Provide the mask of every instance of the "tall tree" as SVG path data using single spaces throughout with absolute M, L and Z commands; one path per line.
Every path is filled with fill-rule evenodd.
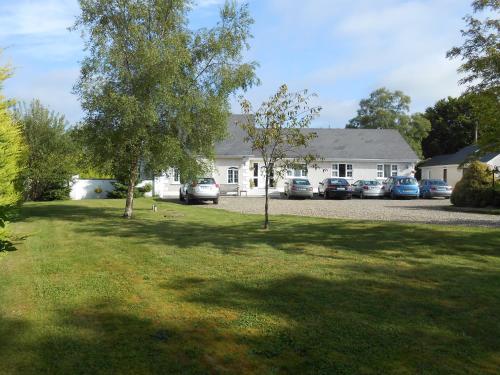
M 500 20 L 498 17 L 500 13 L 500 0 L 474 0 L 472 3 L 473 12 L 476 14 L 482 11 L 489 11 L 494 17 L 485 17 L 482 19 L 477 18 L 472 15 L 467 15 L 464 19 L 467 25 L 467 29 L 460 31 L 465 40 L 462 46 L 453 48 L 447 53 L 447 57 L 452 58 L 460 58 L 464 62 L 458 70 L 467 75 L 459 81 L 463 84 L 469 85 L 469 90 L 474 91 L 495 90 L 497 96 L 499 95 L 500 81 Z
M 220 20 L 214 28 L 192 31 L 188 29 L 188 16 L 191 0 L 80 0 L 81 14 L 74 27 L 83 32 L 89 54 L 82 62 L 80 79 L 75 88 L 79 96 L 86 115 L 82 131 L 86 135 L 87 143 L 103 163 L 111 161 L 116 174 L 125 176 L 128 186 L 124 217 L 131 218 L 133 210 L 133 189 L 139 177 L 140 164 L 146 164 L 151 170 L 164 170 L 171 167 L 184 166 L 190 171 L 204 167 L 201 160 L 210 160 L 214 155 L 214 143 L 225 135 L 229 110 L 229 96 L 239 89 L 246 89 L 257 81 L 254 72 L 256 63 L 243 63 L 242 52 L 248 47 L 249 29 L 253 21 L 249 14 L 247 5 L 236 6 L 236 2 L 226 3 L 220 11 Z
M 25 198 L 32 200 L 44 200 L 65 199 L 69 198 L 69 183 L 76 170 L 76 161 L 77 153 L 69 133 L 66 128 L 68 124 L 63 115 L 51 111 L 35 99 L 29 105 L 23 104 L 16 107 L 14 114 L 21 127 L 24 140 L 27 146 L 27 164 L 23 174 Z
M 0 252 L 6 247 L 7 239 L 6 225 L 21 199 L 19 177 L 23 166 L 24 154 L 24 147 L 20 130 L 11 115 L 9 108 L 13 103 L 2 96 L 1 91 L 3 83 L 10 75 L 10 68 L 0 66 Z
M 422 156 L 421 140 L 427 136 L 430 129 L 430 123 L 422 114 L 416 113 L 410 116 L 410 110 L 411 98 L 399 90 L 392 92 L 384 88 L 379 88 L 370 94 L 369 98 L 360 101 L 360 107 L 357 112 L 357 116 L 350 120 L 345 128 L 373 129 L 394 129 L 398 130 L 415 152 L 420 156 Z
M 259 109 L 254 112 L 251 103 L 242 97 L 240 101 L 243 113 L 247 115 L 245 121 L 240 124 L 246 133 L 245 141 L 250 142 L 252 149 L 258 153 L 263 161 L 263 170 L 265 177 L 265 198 L 264 229 L 269 229 L 269 187 L 270 177 L 279 178 L 284 176 L 288 168 L 295 166 L 302 163 L 309 164 L 317 157 L 307 151 L 307 146 L 317 135 L 313 132 L 302 131 L 310 126 L 311 121 L 319 115 L 322 107 L 311 107 L 310 102 L 313 95 L 308 94 L 307 90 L 301 92 L 289 93 L 287 85 L 282 85 L 277 92 L 261 105 Z
M 426 159 L 437 155 L 453 153 L 466 146 L 473 144 L 475 141 L 475 133 L 478 126 L 478 118 L 471 95 L 464 95 L 458 98 L 449 97 L 438 101 L 434 106 L 426 109 L 425 116 L 431 123 L 431 130 L 426 138 L 422 139 L 422 144 L 423 154 Z

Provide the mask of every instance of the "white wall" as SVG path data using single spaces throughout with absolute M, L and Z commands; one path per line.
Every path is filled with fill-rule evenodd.
M 103 199 L 107 197 L 107 193 L 114 190 L 112 183 L 116 181 L 111 179 L 80 179 L 75 176 L 71 185 L 70 197 L 72 200 L 93 199 Z M 136 187 L 142 187 L 149 183 L 149 184 L 153 184 L 151 180 L 142 180 Z M 99 187 L 103 190 L 102 193 L 98 194 L 94 190 Z M 144 193 L 146 197 L 151 197 L 153 192 Z
M 116 180 L 102 179 L 84 179 L 74 178 L 72 185 L 71 184 L 70 198 L 74 200 L 106 198 L 107 192 L 115 190 L 112 184 Z M 99 187 L 104 191 L 100 195 L 96 194 L 95 189 Z
M 353 174 L 352 178 L 345 178 L 351 182 L 361 179 L 375 179 L 384 180 L 386 177 L 377 178 L 377 164 L 394 164 L 398 165 L 398 175 L 413 176 L 415 165 L 414 163 L 398 162 L 368 161 L 362 161 L 356 162 L 355 161 L 323 161 L 317 162 L 317 168 L 309 167 L 307 177 L 315 189 L 324 178 L 332 177 L 332 164 L 337 164 L 341 163 L 352 164 L 353 168 Z M 253 179 L 253 164 L 258 161 L 261 167 L 263 164 L 261 159 L 251 158 L 217 158 L 215 161 L 215 169 L 212 175 L 219 184 L 227 184 L 227 172 L 230 167 L 235 167 L 239 168 L 239 185 L 241 190 L 246 190 L 251 194 L 263 194 L 264 188 L 264 178 L 260 179 L 258 188 L 250 189 L 250 180 Z M 277 180 L 276 187 L 273 191 L 283 191 L 284 183 L 287 177 Z
M 442 165 L 438 166 L 422 167 L 421 170 L 421 179 L 443 179 L 444 173 L 444 169 L 448 170 L 447 171 L 447 182 L 451 187 L 455 186 L 458 181 L 462 178 L 463 174 L 463 170 L 456 165 Z

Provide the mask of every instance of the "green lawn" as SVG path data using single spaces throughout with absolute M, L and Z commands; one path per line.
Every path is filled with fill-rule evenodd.
M 261 217 L 161 202 L 157 213 L 150 212 L 151 200 L 143 199 L 136 202 L 136 217 L 128 222 L 120 218 L 124 201 L 110 200 L 30 204 L 24 206 L 21 219 L 10 227 L 20 238 L 14 251 L 0 253 L 0 374 L 221 374 L 225 373 L 292 374 L 496 374 L 500 373 L 500 229 L 366 223 L 295 217 L 273 217 L 270 232 L 261 231 Z

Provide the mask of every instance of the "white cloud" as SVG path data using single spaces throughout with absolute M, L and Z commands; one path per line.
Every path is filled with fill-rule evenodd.
M 81 119 L 81 109 L 76 96 L 71 93 L 73 86 L 77 80 L 79 73 L 79 68 L 74 68 L 50 70 L 45 72 L 31 71 L 21 68 L 16 69 L 14 77 L 5 82 L 5 91 L 9 97 L 13 98 L 19 102 L 29 102 L 36 97 L 41 100 L 43 104 L 49 106 L 50 109 L 65 115 L 68 121 L 73 123 Z

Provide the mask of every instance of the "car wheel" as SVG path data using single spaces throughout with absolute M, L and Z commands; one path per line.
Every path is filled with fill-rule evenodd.
M 217 205 L 219 203 L 219 199 L 217 198 L 215 199 L 213 199 L 213 204 Z
M 181 191 L 179 191 L 179 199 L 182 203 L 185 199 Z
M 185 202 L 188 206 L 189 205 L 192 203 L 192 198 L 191 200 L 188 193 L 185 197 Z
M 325 200 L 329 199 L 328 193 L 326 191 L 323 193 L 323 197 Z
M 396 200 L 396 196 L 392 190 L 390 193 L 390 198 L 394 200 L 395 198 Z

